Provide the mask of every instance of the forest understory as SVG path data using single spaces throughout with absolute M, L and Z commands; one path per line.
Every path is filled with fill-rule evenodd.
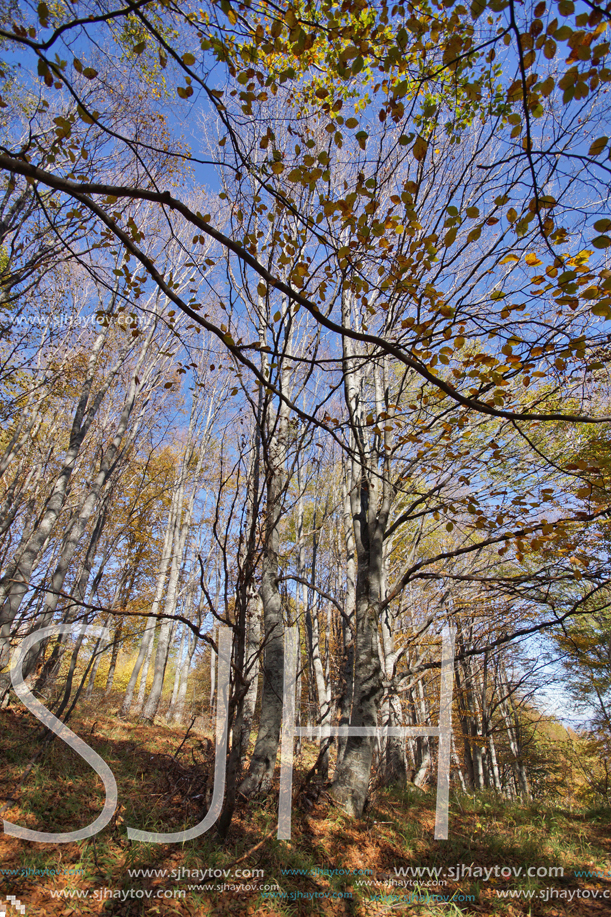
M 611 890 L 611 808 L 506 800 L 493 791 L 451 794 L 449 840 L 434 841 L 435 793 L 414 786 L 373 789 L 364 817 L 352 821 L 341 812 L 317 777 L 307 777 L 318 752 L 314 743 L 306 743 L 296 763 L 292 841 L 276 841 L 278 781 L 264 800 L 254 800 L 240 809 L 224 842 L 213 831 L 185 845 L 149 845 L 127 840 L 125 824 L 157 830 L 179 829 L 198 821 L 207 807 L 213 767 L 210 733 L 182 729 L 122 722 L 86 703 L 72 725 L 111 766 L 118 780 L 120 804 L 110 825 L 93 839 L 81 843 L 56 845 L 28 843 L 4 836 L 0 841 L 2 895 L 13 895 L 26 905 L 28 915 L 108 914 L 126 917 L 149 914 L 199 916 L 231 914 L 280 916 L 321 914 L 355 916 L 401 914 L 428 917 L 439 914 L 547 917 L 604 917 L 610 909 L 601 892 Z M 29 713 L 13 711 L 6 716 L 8 764 L 1 773 L 3 816 L 28 826 L 63 831 L 87 821 L 103 804 L 104 792 L 85 764 L 61 742 L 53 742 L 22 785 L 24 770 L 40 747 Z M 523 900 L 498 896 L 513 891 L 538 896 Z M 185 893 L 183 897 L 144 900 L 144 895 Z M 203 876 L 201 870 L 222 870 L 223 874 Z M 539 877 L 525 877 L 527 867 L 538 871 Z M 513 871 L 510 879 L 500 874 L 501 869 Z

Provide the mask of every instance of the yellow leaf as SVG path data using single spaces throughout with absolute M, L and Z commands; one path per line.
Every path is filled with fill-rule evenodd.
M 602 136 L 593 142 L 588 151 L 588 155 L 592 156 L 596 156 L 600 154 L 605 148 L 609 138 L 606 136 Z
M 533 266 L 537 266 L 543 263 L 541 261 L 535 253 L 530 253 L 525 256 L 525 260 L 528 265 Z

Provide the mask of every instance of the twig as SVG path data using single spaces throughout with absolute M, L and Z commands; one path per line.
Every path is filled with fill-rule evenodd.
M 277 830 L 275 825 L 260 841 L 246 852 L 246 853 L 236 860 L 225 865 L 224 868 L 232 868 L 241 863 L 248 858 L 260 848 Z
M 175 760 L 187 739 L 197 717 L 194 715 L 188 728 L 182 741 L 173 756 Z

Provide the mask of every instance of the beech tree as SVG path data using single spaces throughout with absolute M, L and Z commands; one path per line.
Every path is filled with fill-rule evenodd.
M 285 560 L 281 544 L 291 523 L 303 533 L 305 491 L 291 473 L 312 458 L 314 430 L 323 449 L 333 450 L 341 481 L 318 526 L 337 525 L 345 572 L 326 595 L 342 620 L 340 722 L 360 726 L 401 720 L 405 693 L 411 717 L 432 717 L 432 645 L 421 649 L 418 637 L 450 618 L 459 622 L 458 679 L 468 782 L 502 784 L 492 726 L 504 718 L 514 753 L 507 678 L 493 651 L 527 629 L 552 626 L 567 592 L 553 554 L 604 523 L 607 505 L 591 498 L 605 484 L 600 458 L 578 467 L 581 487 L 569 489 L 573 470 L 551 442 L 610 420 L 600 376 L 606 371 L 611 279 L 606 259 L 611 221 L 604 205 L 608 172 L 608 9 L 590 2 L 582 13 L 571 0 L 518 4 L 511 0 L 417 3 L 276 4 L 208 2 L 201 6 L 143 0 L 123 7 L 83 0 L 69 9 L 18 5 L 0 22 L 0 36 L 23 66 L 3 66 L 2 115 L 7 130 L 0 154 L 5 194 L 3 301 L 19 309 L 19 292 L 43 277 L 52 258 L 75 259 L 137 316 L 159 300 L 172 305 L 164 320 L 183 348 L 171 371 L 189 378 L 203 352 L 233 378 L 229 393 L 253 418 L 248 496 L 240 528 L 233 507 L 214 528 L 223 569 L 224 609 L 208 594 L 205 600 L 218 619 L 235 627 L 229 789 L 238 786 L 254 682 L 254 651 L 247 621 L 261 612 L 263 695 L 257 742 L 241 791 L 251 794 L 270 787 L 280 730 L 284 625 L 300 612 L 298 595 L 280 582 L 299 584 L 321 725 L 328 725 L 333 707 L 331 664 L 324 673 L 311 597 L 321 590 L 315 560 L 319 536 L 307 537 L 311 565 L 299 550 Z M 3 654 L 36 562 L 51 542 L 86 435 L 125 356 L 93 387 L 109 332 L 101 328 L 89 355 L 67 450 L 40 519 L 23 525 L 20 545 L 8 544 L 4 571 Z M 143 702 L 149 657 L 155 677 L 143 714 L 150 721 L 158 708 L 172 635 L 172 618 L 162 619 L 154 658 L 154 621 L 163 603 L 173 618 L 192 509 L 182 498 L 191 459 L 185 456 L 177 480 L 151 613 L 123 707 L 127 714 L 140 670 Z M 353 815 L 363 812 L 376 743 L 353 736 L 340 744 L 331 791 Z M 462 619 L 464 594 L 476 587 L 496 595 L 480 631 L 472 634 Z M 174 102 L 185 115 L 195 103 L 208 126 L 189 148 L 175 129 Z M 26 517 L 26 493 L 34 483 L 21 467 L 7 488 L 6 519 L 16 505 Z M 29 406 L 6 448 L 16 456 L 38 421 Z M 410 750 L 420 782 L 431 766 L 431 743 L 418 740 Z M 92 516 L 76 516 L 56 560 L 57 586 L 72 532 L 81 539 Z M 607 571 L 588 558 L 573 565 L 573 579 L 591 564 L 587 588 L 602 589 Z M 383 750 L 388 773 L 406 771 L 405 749 L 389 740 Z M 203 193 L 196 182 L 212 169 L 221 191 Z M 427 582 L 437 591 L 417 608 L 411 598 Z M 514 784 L 529 792 L 515 752 Z M 240 562 L 236 579 L 227 571 L 229 553 Z M 523 617 L 513 620 L 506 597 L 513 597 Z M 28 238 L 20 243 L 19 213 L 25 214 Z M 586 599 L 581 594 L 565 612 L 572 615 Z M 233 465 L 243 474 L 245 449 Z

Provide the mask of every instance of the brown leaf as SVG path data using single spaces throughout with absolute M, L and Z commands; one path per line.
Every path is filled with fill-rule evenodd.
M 412 149 L 412 152 L 417 161 L 421 162 L 425 159 L 428 149 L 428 144 L 426 140 L 422 137 L 419 134 Z

